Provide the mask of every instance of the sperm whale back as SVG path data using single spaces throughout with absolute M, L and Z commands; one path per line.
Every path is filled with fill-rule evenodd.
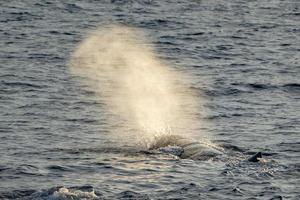
M 189 138 L 187 138 L 177 135 L 163 135 L 159 137 L 155 139 L 155 141 L 150 147 L 151 150 L 156 149 L 158 149 L 170 146 L 176 146 L 182 148 L 182 152 L 179 156 L 182 158 L 196 159 L 200 159 L 209 157 L 213 157 L 222 154 L 221 150 L 206 143 Z

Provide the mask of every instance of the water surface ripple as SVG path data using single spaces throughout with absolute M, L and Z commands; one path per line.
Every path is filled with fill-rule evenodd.
M 300 199 L 300 137 L 300 62 L 300 2 L 296 0 L 281 1 L 277 0 L 264 1 L 228 0 L 203 1 L 191 0 L 165 1 L 151 0 L 57 1 L 40 0 L 24 1 L 1 1 L 0 24 L 0 110 L 0 199 L 196 199 Z M 192 74 L 191 89 L 204 94 L 207 100 L 205 106 L 208 111 L 206 116 L 199 115 L 199 120 L 205 121 L 213 126 L 204 127 L 204 131 L 228 152 L 225 158 L 217 160 L 196 161 L 158 154 L 147 154 L 135 151 L 132 147 L 114 147 L 107 139 L 111 132 L 113 125 L 108 122 L 109 114 L 105 112 L 105 106 L 97 100 L 94 93 L 78 83 L 69 72 L 67 64 L 71 53 L 89 30 L 116 22 L 129 25 L 143 29 L 156 48 L 160 57 L 183 73 Z M 240 160 L 260 150 L 269 162 L 263 163 L 248 163 Z

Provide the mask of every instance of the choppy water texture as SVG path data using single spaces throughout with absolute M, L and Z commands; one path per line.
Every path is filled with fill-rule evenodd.
M 25 1 L 12 0 L 0 2 L 0 60 L 0 111 L 0 199 L 183 199 L 300 199 L 299 155 L 300 143 L 299 135 L 300 95 L 300 53 L 300 4 L 298 0 L 244 1 L 221 0 L 209 1 L 166 1 L 146 0 L 74 1 L 70 2 L 41 0 Z M 200 160 L 180 159 L 172 155 L 137 151 L 136 144 L 116 145 L 109 139 L 112 132 L 125 125 L 112 122 L 103 102 L 97 100 L 95 93 L 85 85 L 79 83 L 69 70 L 68 63 L 71 54 L 87 32 L 98 27 L 106 26 L 111 23 L 121 23 L 142 29 L 157 50 L 158 56 L 176 70 L 183 74 L 191 74 L 190 89 L 205 95 L 207 113 L 197 115 L 203 126 L 193 134 L 212 138 L 213 143 L 224 148 L 224 155 L 217 159 Z M 252 163 L 242 160 L 258 151 L 262 151 L 266 162 Z

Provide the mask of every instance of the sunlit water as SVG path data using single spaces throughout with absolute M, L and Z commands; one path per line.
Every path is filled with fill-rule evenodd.
M 0 152 L 0 199 L 131 199 L 272 199 L 300 199 L 299 162 L 300 68 L 299 62 L 300 32 L 299 1 L 152 1 L 148 0 L 132 1 L 73 1 L 69 3 L 49 1 L 1 1 L 0 28 L 1 59 L 0 78 Z M 143 143 L 131 142 L 126 133 L 135 132 L 123 119 L 119 120 L 107 109 L 107 105 L 91 87 L 70 71 L 69 63 L 72 54 L 89 31 L 114 23 L 125 24 L 142 30 L 150 45 L 155 49 L 157 58 L 166 64 L 170 70 L 189 78 L 184 84 L 201 100 L 201 109 L 193 111 L 198 124 L 190 130 L 195 138 L 209 138 L 212 143 L 224 150 L 224 154 L 214 159 L 202 160 L 181 159 L 172 155 L 140 151 Z M 243 160 L 258 151 L 263 152 L 265 162 L 251 163 Z

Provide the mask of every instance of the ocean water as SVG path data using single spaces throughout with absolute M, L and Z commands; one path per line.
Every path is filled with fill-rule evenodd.
M 274 0 L 268 1 L 224 0 L 206 1 L 202 0 L 160 1 L 155 0 L 51 1 L 43 0 L 21 1 L 0 1 L 0 110 L 0 199 L 275 199 L 300 199 L 300 50 L 300 2 L 296 0 Z M 173 155 L 140 151 L 134 144 L 115 145 L 109 138 L 121 124 L 111 122 L 105 104 L 97 99 L 95 92 L 79 82 L 77 77 L 70 73 L 69 64 L 70 57 L 88 31 L 118 23 L 141 29 L 156 50 L 156 54 L 173 69 L 191 77 L 189 87 L 205 99 L 204 107 L 207 112 L 198 116 L 203 126 L 195 133 L 200 137 L 209 137 L 213 144 L 223 148 L 226 153 L 218 159 L 197 160 L 181 159 Z M 252 163 L 243 160 L 260 151 L 263 155 L 264 162 Z

